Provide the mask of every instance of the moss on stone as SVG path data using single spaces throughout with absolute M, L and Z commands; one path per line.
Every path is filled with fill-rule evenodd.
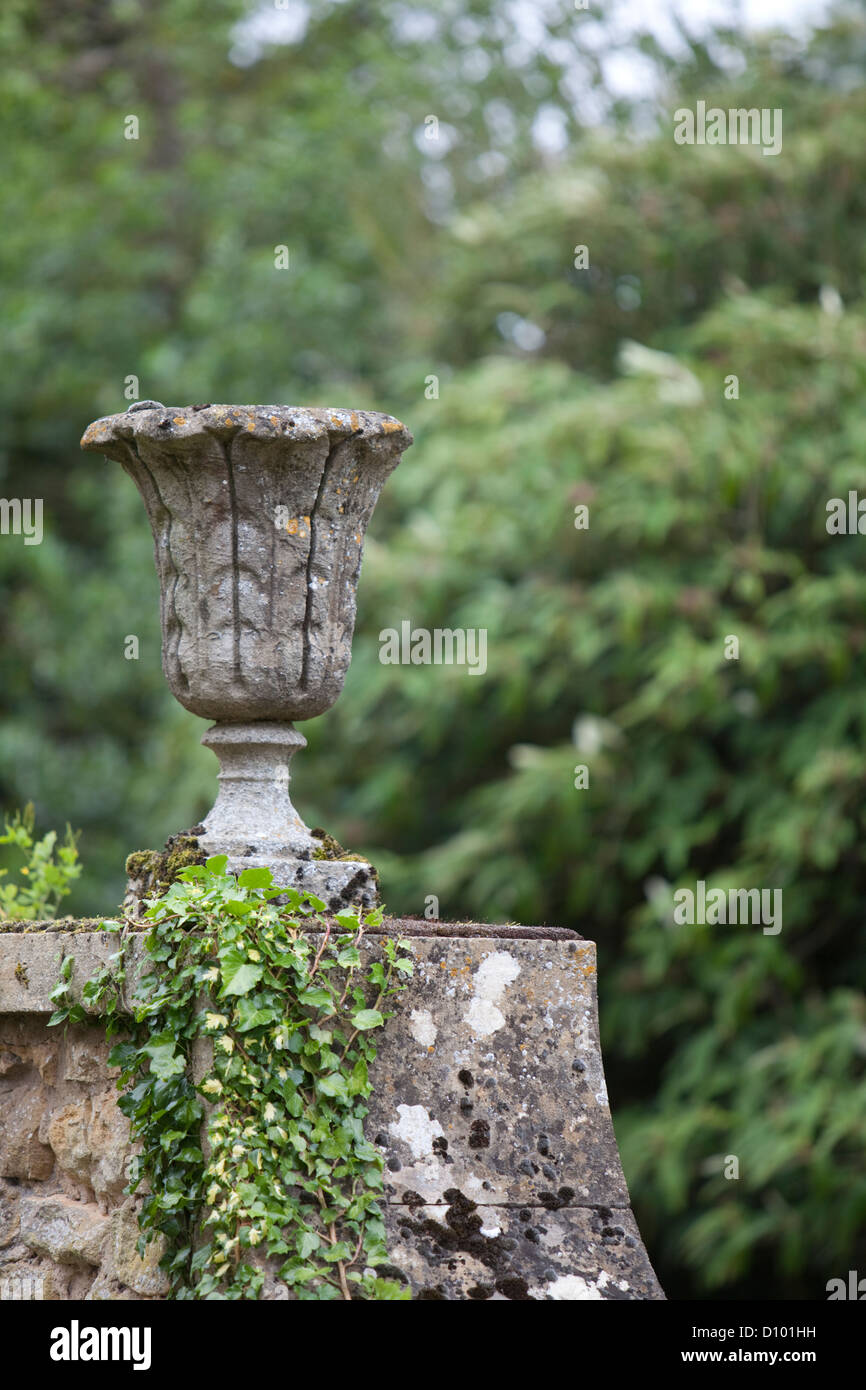
M 312 859 L 317 860 L 343 860 L 351 858 L 358 859 L 358 855 L 349 855 L 334 837 L 329 834 L 321 827 L 311 829 L 312 836 L 321 841 L 321 846 L 312 852 Z
M 142 896 L 162 896 L 178 878 L 181 872 L 192 865 L 205 863 L 207 857 L 201 849 L 197 837 L 188 833 L 182 833 L 169 838 L 163 851 L 144 850 L 132 852 L 127 858 L 125 867 L 129 879 L 135 882 Z
M 315 827 L 310 833 L 322 842 L 320 847 L 312 852 L 312 860 L 334 860 L 356 862 L 369 864 L 369 860 L 363 855 L 346 851 L 334 837 L 320 827 Z
M 154 872 L 158 866 L 160 855 L 155 851 L 144 850 L 131 853 L 125 861 L 125 870 L 129 878 L 140 878 L 146 874 Z

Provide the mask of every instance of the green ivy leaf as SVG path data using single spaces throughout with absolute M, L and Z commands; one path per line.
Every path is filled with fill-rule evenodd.
M 274 1007 L 254 1007 L 253 1002 L 244 998 L 239 1000 L 236 1009 L 236 1025 L 239 1032 L 244 1033 L 260 1026 L 278 1021 L 281 1015 Z
M 246 994 L 258 984 L 262 977 L 264 969 L 262 964 L 248 961 L 245 955 L 234 947 L 220 952 L 220 963 L 222 983 L 221 996 L 240 995 Z
M 255 910 L 256 904 L 254 900 L 227 900 L 221 906 L 234 917 L 240 918 L 248 915 Z
M 333 1004 L 332 996 L 327 990 L 317 987 L 312 987 L 299 993 L 297 997 L 301 1003 L 314 1007 L 320 1007 Z
M 378 1027 L 384 1022 L 384 1016 L 379 1010 L 373 1009 L 361 1009 L 352 1014 L 352 1020 L 354 1027 L 360 1030 L 364 1031 Z
M 314 1231 L 306 1230 L 298 1238 L 296 1242 L 296 1250 L 301 1259 L 305 1260 L 320 1247 L 321 1243 L 320 1238 Z
M 352 1252 L 347 1242 L 338 1241 L 333 1245 L 323 1250 L 323 1257 L 325 1261 L 331 1264 L 350 1259 Z
M 316 1079 L 316 1088 L 321 1094 L 342 1099 L 349 1099 L 347 1079 L 338 1073 L 333 1073 Z
M 152 1074 L 161 1080 L 167 1080 L 184 1072 L 186 1068 L 186 1058 L 176 1050 L 176 1040 L 173 1034 L 166 1032 L 157 1035 L 144 1044 L 141 1050 L 150 1058 L 150 1069 Z
M 243 870 L 237 880 L 239 887 L 255 889 L 268 889 L 274 884 L 273 875 L 270 869 L 263 867 L 257 867 Z

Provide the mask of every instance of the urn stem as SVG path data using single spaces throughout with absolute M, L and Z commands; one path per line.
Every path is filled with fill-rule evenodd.
M 220 763 L 218 797 L 204 824 L 204 833 L 199 836 L 200 845 L 206 852 L 279 860 L 288 857 L 309 857 L 319 845 L 293 807 L 289 792 L 291 759 L 297 750 L 307 746 L 307 740 L 289 721 L 250 723 L 216 723 L 202 737 L 201 742 L 215 753 Z

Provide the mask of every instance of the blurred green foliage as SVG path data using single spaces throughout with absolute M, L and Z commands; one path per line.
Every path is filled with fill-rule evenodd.
M 0 493 L 46 499 L 44 544 L 0 537 L 0 802 L 35 800 L 41 819 L 80 824 L 86 872 L 71 901 L 82 912 L 114 910 L 125 854 L 196 822 L 213 800 L 215 765 L 195 739 L 204 726 L 171 701 L 160 673 L 157 586 L 144 510 L 128 478 L 77 453 L 77 437 L 94 416 L 125 408 L 124 379 L 135 373 L 142 398 L 372 406 L 405 418 L 417 441 L 383 494 L 367 542 L 352 669 L 336 709 L 312 725 L 294 778 L 300 812 L 378 862 L 391 910 L 420 913 L 432 893 L 444 916 L 568 923 L 599 943 L 603 1045 L 617 1130 L 641 1228 L 668 1294 L 822 1298 L 827 1280 L 866 1266 L 866 973 L 864 815 L 866 768 L 866 594 L 861 537 L 826 534 L 826 502 L 859 486 L 865 447 L 866 13 L 849 4 L 805 44 L 781 33 L 747 41 L 731 28 L 668 57 L 650 37 L 639 43 L 658 90 L 636 103 L 607 99 L 597 53 L 605 25 L 564 2 L 551 4 L 532 43 L 499 0 L 317 4 L 296 43 L 248 45 L 240 1 L 39 5 L 9 0 L 0 17 L 6 64 L 0 98 L 4 161 L 4 370 L 0 375 Z M 782 888 L 785 924 L 777 937 L 753 927 L 673 927 L 672 891 L 702 878 L 716 886 Z M 675 146 L 671 112 L 700 98 L 710 105 L 781 107 L 784 149 Z M 417 626 L 487 628 L 489 672 L 380 664 L 378 633 L 408 618 Z M 539 113 L 562 132 L 562 152 L 537 148 Z M 139 116 L 140 140 L 122 138 L 127 114 Z M 140 660 L 124 660 L 126 635 L 139 636 Z M 290 247 L 290 270 L 273 269 L 278 244 Z M 739 1157 L 739 1180 L 724 1178 L 726 1155 Z M 727 636 L 739 637 L 739 660 L 724 659 Z M 574 789 L 578 764 L 589 767 L 589 788 Z
M 24 809 L 6 820 L 0 846 L 11 846 L 18 851 L 18 881 L 9 880 L 7 868 L 0 871 L 0 899 L 0 924 L 5 920 L 50 919 L 55 917 L 61 901 L 71 890 L 71 884 L 81 873 L 75 837 L 68 825 L 64 842 L 58 846 L 56 831 L 49 831 L 39 839 L 35 839 L 35 810 L 31 802 Z

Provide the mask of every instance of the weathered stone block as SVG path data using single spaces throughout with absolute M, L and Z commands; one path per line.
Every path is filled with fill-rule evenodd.
M 51 1175 L 54 1165 L 54 1156 L 50 1147 L 41 1141 L 39 1132 L 46 1110 L 46 1090 L 40 1086 L 21 1086 L 9 1090 L 0 1096 L 0 1177 L 31 1181 L 45 1180 Z
M 159 1236 L 146 1246 L 144 1257 L 139 1256 L 136 1248 L 140 1233 L 137 1221 L 137 1201 L 129 1197 L 111 1215 L 111 1242 L 107 1260 L 102 1272 L 103 1279 L 112 1280 L 130 1289 L 138 1295 L 150 1297 L 163 1297 L 169 1292 L 169 1281 L 164 1272 L 159 1269 L 159 1261 L 165 1252 L 165 1243 Z
M 77 1202 L 63 1195 L 23 1197 L 20 1207 L 20 1240 L 32 1250 L 60 1264 L 81 1264 L 95 1266 L 100 1264 L 111 1218 L 103 1216 L 96 1204 Z
M 128 1179 L 128 1166 L 134 1151 L 129 1135 L 129 1122 L 118 1108 L 116 1089 L 93 1096 L 90 1123 L 88 1129 L 88 1144 L 91 1154 L 89 1181 L 97 1197 L 104 1201 L 110 1197 L 119 1200 Z
M 88 1097 L 60 1107 L 51 1113 L 44 1128 L 44 1136 L 54 1153 L 61 1169 L 82 1184 L 89 1184 L 92 1153 L 88 1135 L 91 1103 Z
M 595 945 L 582 940 L 497 940 L 453 937 L 441 939 L 413 938 L 416 976 L 381 1037 L 377 1060 L 370 1072 L 374 1087 L 367 1127 L 385 1153 L 388 1201 L 443 1201 L 446 1189 L 457 1189 L 479 1205 L 514 1203 L 548 1206 L 607 1204 L 628 1207 L 628 1195 L 613 1131 L 601 1063 L 595 1006 Z

